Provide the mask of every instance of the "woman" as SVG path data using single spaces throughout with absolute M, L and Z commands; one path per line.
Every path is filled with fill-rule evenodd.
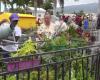
M 41 41 L 43 38 L 43 36 L 45 36 L 50 39 L 53 38 L 55 32 L 55 28 L 54 30 L 55 26 L 53 22 L 52 24 L 51 17 L 50 13 L 46 12 L 44 16 L 44 19 L 43 24 L 40 25 L 37 31 L 38 36 Z

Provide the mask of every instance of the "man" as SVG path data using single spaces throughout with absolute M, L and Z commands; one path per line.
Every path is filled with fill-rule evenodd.
M 97 39 L 97 40 L 100 44 L 100 14 L 98 14 L 97 23 L 97 27 L 96 28 L 98 32 Z
M 2 31 L 3 32 L 3 36 L 0 35 L 1 36 L 0 39 L 1 39 L 2 45 L 1 45 L 1 48 L 2 48 L 2 53 L 3 53 L 3 56 L 5 59 L 6 57 L 10 57 L 9 52 L 14 52 L 14 51 L 17 51 L 18 48 L 18 44 L 12 44 L 18 42 L 19 39 L 20 37 L 22 32 L 21 31 L 20 27 L 17 26 L 18 20 L 19 20 L 19 18 L 18 15 L 16 13 L 13 13 L 10 17 L 9 19 L 10 19 L 10 23 L 6 22 L 2 24 L 1 25 L 0 27 L 6 27 L 2 29 L 3 31 Z M 0 28 L 1 29 L 1 28 Z M 1 30 L 0 31 L 1 31 Z

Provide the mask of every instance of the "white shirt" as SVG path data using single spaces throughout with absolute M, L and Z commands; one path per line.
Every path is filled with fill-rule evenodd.
M 42 34 L 46 36 L 47 38 L 51 39 L 53 36 L 55 32 L 55 25 L 52 23 L 50 23 L 50 26 L 45 26 L 47 25 L 43 24 L 40 26 L 39 27 L 37 32 L 38 34 Z
M 56 21 L 55 23 L 55 27 L 56 33 L 62 32 L 69 29 L 69 28 L 64 21 Z
M 19 28 L 21 27 L 16 26 L 14 30 L 15 36 L 20 36 L 21 38 L 22 33 L 21 29 Z
M 75 21 L 74 23 L 73 21 L 68 25 L 71 26 L 76 29 L 79 27 L 76 23 L 75 25 Z
M 9 52 L 14 52 L 14 51 L 17 51 L 18 48 L 18 44 L 7 44 L 7 45 L 4 45 L 1 47 L 4 50 Z M 14 28 L 14 31 L 12 32 L 12 35 L 13 33 L 15 34 L 12 36 L 14 38 L 12 42 L 17 42 L 15 41 L 15 36 L 21 36 L 22 33 L 22 31 L 21 31 L 20 27 L 17 26 Z M 16 35 L 14 36 L 14 35 Z M 8 42 L 9 43 L 9 41 Z

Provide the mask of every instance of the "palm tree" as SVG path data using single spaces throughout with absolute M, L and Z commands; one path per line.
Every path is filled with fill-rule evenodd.
M 0 0 L 0 13 L 1 11 L 1 6 L 2 0 Z
M 59 0 L 59 3 L 61 8 L 61 12 L 63 15 L 64 9 L 64 0 Z
M 54 10 L 52 11 L 54 11 L 53 14 L 56 15 L 56 12 L 57 0 L 53 0 L 53 4 L 54 2 L 53 7 Z

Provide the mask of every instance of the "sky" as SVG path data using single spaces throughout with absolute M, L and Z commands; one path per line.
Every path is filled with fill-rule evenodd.
M 98 3 L 98 0 L 81 0 L 77 1 L 71 0 L 64 0 L 65 4 L 63 5 L 67 6 L 76 5 L 83 4 L 94 3 Z M 4 9 L 4 5 L 2 3 L 1 11 L 5 10 Z M 59 4 L 56 6 L 59 7 Z
M 77 1 L 71 0 L 64 0 L 65 4 L 63 5 L 67 6 L 76 5 L 83 4 L 94 3 L 98 3 L 98 0 L 81 0 Z M 59 3 L 57 6 L 59 7 Z

